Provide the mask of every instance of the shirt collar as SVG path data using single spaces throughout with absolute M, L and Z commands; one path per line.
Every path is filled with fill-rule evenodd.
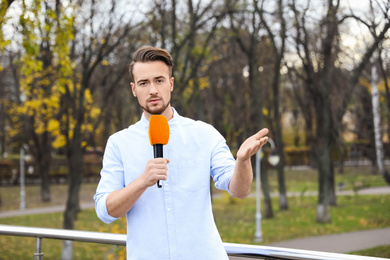
M 172 106 L 171 108 L 173 112 L 173 116 L 168 122 L 170 130 L 170 133 L 172 133 L 172 131 L 176 126 L 181 116 L 178 113 Z M 147 120 L 143 112 L 140 120 L 141 126 L 147 129 L 149 128 L 149 120 Z

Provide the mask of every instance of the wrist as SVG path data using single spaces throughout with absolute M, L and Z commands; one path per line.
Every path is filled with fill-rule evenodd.
M 248 158 L 241 157 L 237 156 L 236 161 L 237 162 L 242 163 L 246 163 L 250 162 L 250 157 Z
M 134 181 L 137 186 L 139 190 L 145 190 L 150 186 L 147 180 L 144 175 L 139 176 L 135 181 Z

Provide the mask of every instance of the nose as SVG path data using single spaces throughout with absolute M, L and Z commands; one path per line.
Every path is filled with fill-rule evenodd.
M 153 95 L 151 94 L 157 94 L 158 92 L 157 88 L 155 84 L 155 83 L 152 82 L 150 85 L 150 89 L 149 94 Z

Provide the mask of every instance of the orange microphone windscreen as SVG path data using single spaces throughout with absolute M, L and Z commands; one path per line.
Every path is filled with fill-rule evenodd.
M 149 138 L 151 145 L 160 144 L 165 145 L 168 143 L 169 137 L 169 125 L 167 120 L 165 116 L 161 115 L 153 115 L 150 117 L 149 124 Z

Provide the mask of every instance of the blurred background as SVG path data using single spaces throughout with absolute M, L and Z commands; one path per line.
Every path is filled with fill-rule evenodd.
M 128 66 L 133 52 L 145 44 L 167 49 L 174 58 L 175 87 L 171 103 L 181 115 L 205 121 L 216 127 L 226 139 L 234 155 L 244 139 L 266 126 L 275 145 L 264 147 L 261 158 L 278 155 L 277 165 L 272 165 L 266 160 L 253 160 L 254 164 L 261 163 L 262 210 L 264 219 L 296 219 L 303 214 L 310 216 L 301 227 L 318 227 L 317 232 L 295 234 L 271 239 L 263 236 L 268 243 L 284 239 L 390 226 L 389 194 L 376 197 L 356 197 L 360 189 L 390 185 L 389 165 L 390 143 L 390 39 L 390 2 L 385 0 L 354 1 L 350 0 L 242 0 L 238 1 L 218 0 L 150 0 L 146 1 L 94 0 L 47 1 L 37 0 L 2 0 L 0 8 L 0 212 L 56 205 L 66 205 L 63 215 L 59 214 L 52 225 L 61 228 L 102 230 L 98 225 L 88 227 L 77 224 L 82 202 L 93 203 L 92 197 L 98 181 L 105 144 L 110 135 L 138 121 L 142 113 L 129 88 Z M 249 226 L 239 227 L 245 234 L 224 234 L 223 216 L 218 219 L 218 210 L 230 209 L 238 205 L 243 208 L 249 203 L 226 198 L 216 190 L 212 190 L 216 203 L 216 220 L 225 242 L 253 243 L 255 208 L 250 206 Z M 375 202 L 377 208 L 366 210 L 378 216 L 354 216 L 352 208 L 343 213 L 334 212 L 348 206 L 371 205 Z M 349 214 L 345 221 L 357 220 L 356 225 L 348 231 L 332 227 L 343 214 Z M 340 191 L 351 191 L 347 200 L 338 196 Z M 116 226 L 104 229 L 112 232 L 125 229 Z M 297 223 L 285 223 L 283 233 Z M 302 209 L 298 215 L 290 216 L 297 208 Z M 309 215 L 303 208 L 314 210 Z M 15 218 L 10 218 L 9 224 L 15 223 Z M 263 230 L 275 234 L 281 231 Z M 21 221 L 23 225 L 36 225 Z

